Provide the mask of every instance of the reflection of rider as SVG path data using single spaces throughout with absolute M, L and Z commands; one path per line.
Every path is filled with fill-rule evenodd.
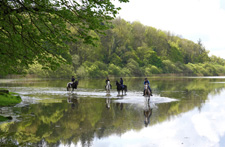
M 145 77 L 144 86 L 147 82 L 148 86 L 148 90 L 149 89 L 151 94 L 149 95 L 153 96 L 152 93 L 152 91 L 150 87 L 150 83 L 148 79 L 146 78 Z M 146 93 L 143 93 L 143 97 L 145 94 Z M 144 92 L 145 92 L 145 91 L 144 90 Z
M 121 79 L 120 77 L 120 83 L 122 88 L 124 88 L 123 81 L 122 77 Z

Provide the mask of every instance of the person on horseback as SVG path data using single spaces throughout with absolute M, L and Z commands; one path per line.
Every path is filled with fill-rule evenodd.
M 149 95 L 153 96 L 152 93 L 152 91 L 150 87 L 150 83 L 148 79 L 146 78 L 145 77 L 144 86 L 147 82 L 148 86 L 148 90 L 149 89 L 151 94 Z M 146 93 L 143 93 L 143 97 L 145 94 Z
M 74 84 L 75 80 L 75 78 L 76 77 L 72 76 L 71 80 Z
M 106 82 L 106 86 L 107 84 L 107 82 L 110 81 L 108 77 L 107 78 L 105 82 Z M 110 89 L 112 89 L 111 83 L 110 85 Z
M 124 88 L 123 81 L 122 77 L 121 79 L 120 77 L 120 83 L 122 88 Z
M 71 86 L 75 81 L 75 77 L 73 76 L 72 75 L 71 82 L 69 82 L 69 86 L 71 87 Z

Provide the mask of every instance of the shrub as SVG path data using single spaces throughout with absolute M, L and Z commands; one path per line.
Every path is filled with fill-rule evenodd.
M 110 64 L 108 70 L 110 75 L 120 76 L 121 74 L 121 68 L 113 64 Z
M 178 68 L 180 67 L 175 66 L 175 64 L 169 60 L 163 60 L 162 62 L 163 66 L 162 70 L 163 68 L 163 73 L 178 73 L 182 71 L 182 70 Z
M 85 67 L 84 66 L 80 66 L 76 71 L 77 77 L 81 78 L 82 76 L 82 78 L 87 77 L 88 77 L 88 73 Z
M 130 70 L 128 68 L 124 67 L 125 68 L 122 68 L 121 72 L 121 76 L 126 77 L 130 76 L 131 74 Z

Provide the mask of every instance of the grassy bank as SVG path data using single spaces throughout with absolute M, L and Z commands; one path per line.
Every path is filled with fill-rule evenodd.
M 8 119 L 8 118 L 1 116 L 0 117 L 0 122 L 3 121 L 9 120 Z
M 5 92 L 1 92 L 6 90 L 0 89 L 0 107 L 8 106 L 12 106 L 21 102 L 22 100 L 20 96 L 15 96 L 15 93 L 9 92 L 10 93 Z M 5 121 L 9 119 L 11 117 L 6 117 L 0 116 L 0 121 Z
M 20 96 L 16 96 L 12 95 L 12 93 L 7 94 L 5 93 L 0 93 L 0 106 L 12 106 L 16 104 L 21 102 L 22 100 Z

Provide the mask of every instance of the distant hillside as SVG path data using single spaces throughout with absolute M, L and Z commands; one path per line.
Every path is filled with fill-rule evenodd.
M 72 58 L 68 57 L 63 57 L 72 61 L 72 66 L 63 66 L 55 72 L 41 70 L 41 65 L 32 65 L 27 73 L 45 77 L 60 77 L 64 76 L 69 77 L 73 74 L 79 77 L 95 77 L 118 76 L 149 76 L 153 74 L 168 74 L 172 73 L 190 75 L 203 75 L 205 76 L 225 74 L 224 59 L 214 56 L 209 57 L 209 51 L 206 50 L 200 39 L 195 43 L 191 41 L 172 34 L 169 32 L 163 31 L 149 26 L 145 26 L 139 22 L 134 22 L 130 23 L 120 18 L 118 18 L 112 21 L 113 26 L 103 34 L 99 34 L 93 31 L 90 32 L 91 36 L 96 39 L 93 45 L 84 44 L 82 40 L 78 41 L 78 43 L 68 43 L 70 47 L 70 53 Z M 72 30 L 73 34 L 77 32 Z

